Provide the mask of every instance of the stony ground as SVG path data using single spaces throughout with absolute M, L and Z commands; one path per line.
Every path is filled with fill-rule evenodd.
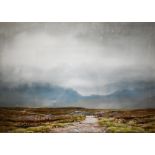
M 80 122 L 76 122 L 71 125 L 67 126 L 63 128 L 56 128 L 51 130 L 51 132 L 66 133 L 94 133 L 98 132 L 96 133 L 101 133 L 105 132 L 104 128 L 100 127 L 98 123 L 98 119 L 94 116 L 86 116 L 86 119 L 85 120 Z

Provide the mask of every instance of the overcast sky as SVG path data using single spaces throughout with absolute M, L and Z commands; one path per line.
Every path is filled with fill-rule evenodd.
M 123 81 L 141 81 L 139 80 L 151 81 L 155 79 L 155 23 L 0 23 L 0 79 L 1 83 L 7 83 L 10 87 L 25 83 L 30 84 L 36 82 L 43 83 L 49 83 L 52 85 L 56 85 L 68 88 L 72 88 L 79 92 L 80 94 L 85 95 L 97 94 L 102 95 L 109 93 L 106 89 L 106 85 Z

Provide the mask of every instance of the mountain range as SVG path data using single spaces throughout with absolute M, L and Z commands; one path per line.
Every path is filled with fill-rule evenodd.
M 31 85 L 25 84 L 20 85 L 15 87 L 9 87 L 9 85 L 0 84 L 0 105 L 1 107 L 8 106 L 17 106 L 40 107 L 61 107 L 72 106 L 94 108 L 155 108 L 155 83 L 153 82 L 139 81 L 137 82 L 126 82 L 116 83 L 110 84 L 106 86 L 106 89 L 110 91 L 112 93 L 105 95 L 99 95 L 93 94 L 95 95 L 84 96 L 80 94 L 75 90 L 71 88 L 65 88 L 58 86 L 47 84 L 32 83 Z

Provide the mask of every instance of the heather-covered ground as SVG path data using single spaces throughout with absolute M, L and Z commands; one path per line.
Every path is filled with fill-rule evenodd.
M 41 133 L 56 132 L 155 132 L 155 109 L 135 110 L 111 110 L 95 109 L 75 108 L 69 107 L 71 108 L 0 108 L 0 132 L 4 132 L 19 133 L 17 132 L 26 133 L 33 133 L 37 132 Z
M 106 128 L 106 132 L 143 132 L 155 132 L 155 110 L 147 109 L 149 110 L 136 110 L 128 111 L 130 110 L 120 111 L 108 111 L 98 116 L 99 120 L 100 127 L 101 126 Z

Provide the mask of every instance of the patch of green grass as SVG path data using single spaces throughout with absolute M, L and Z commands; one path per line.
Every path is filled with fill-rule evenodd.
M 22 128 L 17 128 L 12 131 L 12 132 L 19 133 L 42 133 L 51 132 L 49 131 L 53 128 L 64 127 L 70 124 L 68 123 L 48 123 L 46 124 L 45 124 L 41 126 L 34 127 Z
M 124 127 L 122 126 L 123 127 L 117 126 L 111 126 L 107 128 L 107 131 L 111 133 L 111 132 L 114 133 L 134 133 L 145 132 L 144 129 L 143 129 L 139 127 L 125 126 Z
M 131 133 L 134 132 L 132 133 L 139 132 L 144 132 L 146 131 L 142 128 L 137 126 L 135 126 L 135 122 L 133 121 L 128 122 L 130 123 L 122 123 L 120 119 L 110 118 L 103 118 L 99 120 L 99 121 L 100 126 L 106 127 L 107 132 L 122 133 L 127 133 L 127 132 Z
M 13 130 L 10 131 L 13 133 L 26 133 L 28 131 L 24 128 L 17 128 Z

